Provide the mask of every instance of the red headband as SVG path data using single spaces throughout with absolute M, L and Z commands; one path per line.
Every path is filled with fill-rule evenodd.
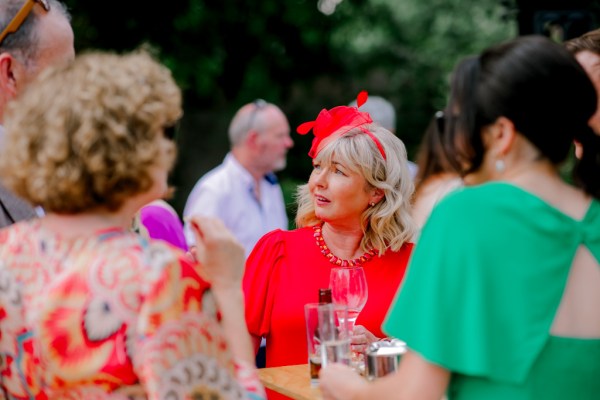
M 373 122 L 370 116 L 367 112 L 361 112 L 357 109 L 367 101 L 368 95 L 367 91 L 361 91 L 357 97 L 357 107 L 341 106 L 335 107 L 330 110 L 322 109 L 315 121 L 305 122 L 297 127 L 297 132 L 302 135 L 307 134 L 312 128 L 314 136 L 311 148 L 308 154 L 311 158 L 315 158 L 322 148 L 332 141 L 342 136 L 354 128 L 358 128 L 372 139 L 376 145 L 385 161 L 386 157 L 383 147 L 377 138 L 367 129 L 363 126 Z

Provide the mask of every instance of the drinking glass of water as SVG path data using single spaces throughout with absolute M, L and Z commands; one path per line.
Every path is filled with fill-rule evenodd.
M 334 304 L 339 307 L 345 307 L 347 310 L 347 322 L 351 334 L 354 328 L 355 322 L 366 303 L 368 298 L 368 288 L 365 273 L 363 268 L 359 266 L 354 267 L 335 267 L 331 269 L 330 276 L 330 287 L 332 291 L 332 300 Z M 363 364 L 363 354 L 352 352 L 352 365 L 361 372 Z M 342 321 L 341 315 L 338 315 L 338 319 Z
M 350 365 L 351 357 L 350 343 L 351 335 L 350 325 L 348 315 L 348 309 L 344 306 L 338 306 L 334 304 L 329 304 L 324 306 L 319 307 L 319 330 L 321 358 L 321 363 L 323 367 L 334 362 Z

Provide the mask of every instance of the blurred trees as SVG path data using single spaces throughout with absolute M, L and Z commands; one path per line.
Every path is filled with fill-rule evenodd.
M 398 112 L 398 135 L 404 140 L 412 156 L 426 124 L 435 110 L 444 106 L 449 74 L 458 58 L 478 52 L 489 45 L 516 36 L 516 26 L 511 9 L 494 0 L 459 0 L 455 1 L 437 0 L 420 1 L 416 0 L 371 0 L 368 12 L 358 6 L 348 12 L 351 16 L 343 26 L 337 26 L 333 42 L 336 52 L 349 53 L 345 63 L 351 78 L 359 87 L 366 87 L 394 102 Z
M 162 3 L 115 1 L 90 2 L 81 0 L 65 0 L 72 14 L 78 52 L 93 48 L 127 51 L 148 42 L 156 49 L 160 59 L 171 68 L 185 95 L 185 114 L 178 140 L 181 155 L 172 179 L 178 189 L 172 203 L 181 212 L 187 195 L 198 178 L 221 161 L 228 148 L 226 133 L 229 120 L 239 106 L 256 98 L 262 98 L 279 105 L 287 113 L 293 131 L 298 124 L 315 118 L 320 109 L 349 103 L 362 88 L 391 100 L 398 111 L 398 133 L 413 156 L 425 126 L 433 112 L 444 105 L 448 74 L 459 57 L 476 52 L 489 45 L 516 35 L 516 18 L 511 11 L 512 1 L 476 0 L 179 0 Z M 297 182 L 306 180 L 311 167 L 307 154 L 311 139 L 293 134 L 296 145 L 290 152 L 287 169 L 279 174 L 288 189 Z M 333 8 L 331 15 L 321 12 L 317 6 Z

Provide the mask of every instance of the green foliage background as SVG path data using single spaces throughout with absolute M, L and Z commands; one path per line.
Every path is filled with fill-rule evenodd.
M 494 43 L 516 36 L 517 30 L 513 1 L 490 0 L 339 0 L 334 13 L 328 16 L 318 10 L 319 0 L 179 0 L 161 3 L 106 0 L 101 2 L 66 0 L 73 17 L 77 51 L 104 49 L 123 52 L 147 43 L 155 48 L 160 59 L 169 66 L 184 91 L 185 112 L 178 138 L 180 156 L 171 180 L 178 190 L 171 202 L 181 213 L 187 196 L 197 178 L 221 162 L 229 147 L 226 135 L 229 120 L 239 106 L 256 98 L 263 98 L 280 106 L 288 116 L 293 129 L 302 122 L 314 119 L 321 109 L 349 103 L 363 89 L 391 100 L 398 113 L 397 132 L 406 144 L 410 157 L 414 156 L 423 131 L 434 111 L 444 106 L 449 72 L 460 57 L 477 52 Z M 296 144 L 288 156 L 288 168 L 280 173 L 287 201 L 291 203 L 295 185 L 306 180 L 310 171 L 310 162 L 306 154 L 310 146 L 310 137 L 293 136 Z

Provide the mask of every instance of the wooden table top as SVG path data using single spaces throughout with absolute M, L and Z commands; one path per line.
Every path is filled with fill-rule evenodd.
M 309 373 L 309 367 L 307 363 L 300 365 L 296 365 L 258 369 L 258 374 L 261 381 L 265 387 L 296 400 L 321 400 L 320 390 L 316 387 L 311 387 Z

